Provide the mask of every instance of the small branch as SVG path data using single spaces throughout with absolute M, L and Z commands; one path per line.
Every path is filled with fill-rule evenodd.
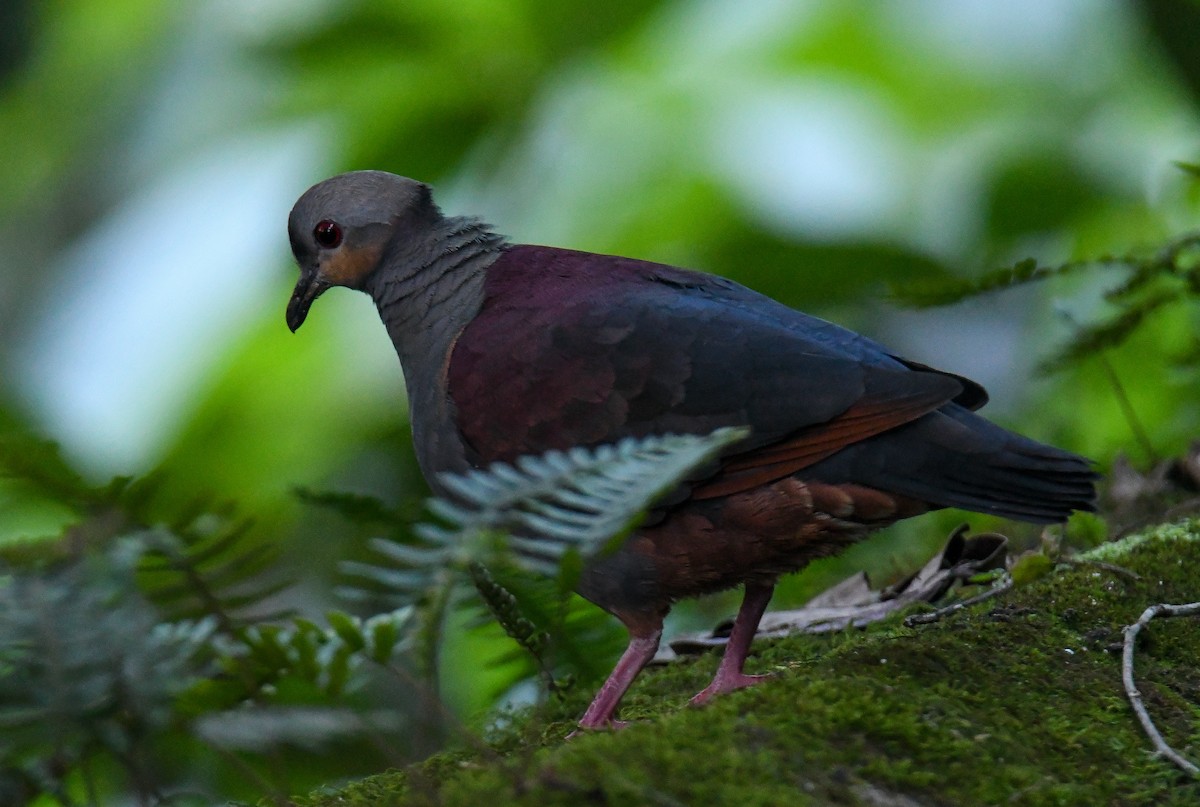
M 1135 410 L 1123 384 L 1105 354 L 1101 352 L 1096 357 L 1110 384 L 1123 415 L 1135 439 L 1139 444 L 1151 463 L 1156 462 L 1159 458 L 1147 431 L 1143 425 Z
M 1183 516 L 1192 514 L 1200 509 L 1200 497 L 1193 497 L 1170 507 L 1163 515 L 1163 522 L 1166 523 L 1177 519 Z
M 905 627 L 934 623 L 962 609 L 990 599 L 1012 588 L 1013 582 L 1012 575 L 1006 572 L 995 585 L 980 594 L 963 601 L 957 602 L 932 612 L 913 614 L 906 617 L 903 622 Z
M 1060 558 L 1057 562 L 1078 568 L 1083 567 L 1090 567 L 1106 571 L 1133 581 L 1138 581 L 1141 579 L 1139 575 L 1131 570 L 1121 566 L 1101 561 L 1069 557 L 1067 558 Z
M 1156 755 L 1165 757 L 1177 766 L 1194 777 L 1200 778 L 1200 767 L 1186 759 L 1167 744 L 1155 726 L 1144 704 L 1142 696 L 1135 683 L 1133 673 L 1133 661 L 1136 638 L 1142 628 L 1157 616 L 1171 617 L 1200 615 L 1200 602 L 1181 605 L 1157 604 L 1146 609 L 1137 622 L 1124 628 L 1124 643 L 1122 661 L 1122 675 L 1125 691 L 1143 729 L 1154 745 Z
M 1097 350 L 1096 358 L 1112 389 L 1116 400 L 1125 420 L 1131 431 L 1135 440 L 1139 444 L 1149 461 L 1154 464 L 1158 459 L 1158 455 L 1148 434 L 1136 412 L 1121 380 L 1103 350 Z M 1085 328 L 1065 309 L 1058 312 L 1075 330 L 1077 337 Z
M 86 753 L 80 755 L 79 764 L 79 770 L 87 800 L 88 807 L 99 807 L 100 804 L 95 780 L 92 769 L 91 761 Z
M 416 675 L 406 667 L 389 662 L 374 662 L 406 689 L 410 689 L 420 694 L 421 705 L 435 716 L 441 719 L 444 725 L 461 739 L 474 748 L 481 756 L 491 759 L 497 758 L 496 752 L 489 746 L 458 717 L 429 682 Z
M 214 751 L 240 773 L 270 800 L 280 807 L 286 807 L 291 803 L 288 799 L 286 791 L 280 789 L 276 784 L 260 774 L 256 769 L 231 750 L 225 748 L 214 742 L 205 741 L 205 745 Z

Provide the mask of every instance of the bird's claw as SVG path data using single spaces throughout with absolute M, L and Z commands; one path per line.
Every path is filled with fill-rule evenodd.
M 729 675 L 718 674 L 706 688 L 692 698 L 689 703 L 693 706 L 698 706 L 708 702 L 712 698 L 718 695 L 755 685 L 770 679 L 771 675 L 748 675 L 741 673 L 734 673 Z

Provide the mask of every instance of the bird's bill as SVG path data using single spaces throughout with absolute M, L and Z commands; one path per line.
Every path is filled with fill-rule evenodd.
M 316 272 L 302 272 L 299 280 L 287 305 L 286 316 L 287 325 L 293 333 L 302 325 L 306 318 L 311 304 L 325 291 L 329 288 L 330 284 L 320 278 Z

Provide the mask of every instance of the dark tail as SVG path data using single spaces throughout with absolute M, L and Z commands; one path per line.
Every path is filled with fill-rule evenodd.
M 1093 511 L 1097 508 L 1095 484 L 1099 477 L 1089 460 L 1010 432 L 953 403 L 910 423 L 850 447 L 810 469 L 813 476 L 824 480 L 853 482 L 919 499 L 935 506 L 960 508 L 1036 523 L 1063 522 L 1074 510 Z

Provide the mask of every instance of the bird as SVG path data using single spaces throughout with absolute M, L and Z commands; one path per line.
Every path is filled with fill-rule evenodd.
M 624 693 L 659 648 L 665 616 L 676 601 L 741 586 L 745 593 L 712 682 L 691 700 L 696 705 L 764 679 L 743 672 L 750 645 L 779 577 L 842 550 L 874 530 L 931 510 L 950 507 L 1044 524 L 1064 521 L 1073 511 L 1095 510 L 1097 474 L 1089 460 L 1007 430 L 975 413 L 989 399 L 983 387 L 969 379 L 897 355 L 867 337 L 785 305 L 723 277 L 648 261 L 510 241 L 478 217 L 444 215 L 426 183 L 381 171 L 341 173 L 304 191 L 288 217 L 289 240 L 300 274 L 285 311 L 288 328 L 298 331 L 316 298 L 335 285 L 369 294 L 401 361 L 417 461 L 434 494 L 448 494 L 439 477 L 535 454 L 662 434 L 705 434 L 729 425 L 749 429 L 701 478 L 689 480 L 615 551 L 588 561 L 576 584 L 578 593 L 619 619 L 630 633 L 628 646 L 582 716 L 577 731 L 622 727 L 616 713 Z

